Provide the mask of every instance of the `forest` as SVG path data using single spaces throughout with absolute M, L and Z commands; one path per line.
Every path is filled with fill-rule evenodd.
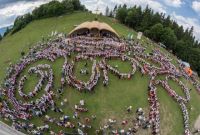
M 9 33 L 13 34 L 19 31 L 25 27 L 27 25 L 34 20 L 46 18 L 51 17 L 59 16 L 63 14 L 69 14 L 79 10 L 80 11 L 87 11 L 87 10 L 83 4 L 82 6 L 79 0 L 64 0 L 61 2 L 55 0 L 45 4 L 41 5 L 41 6 L 33 10 L 32 13 L 28 13 L 22 16 L 20 16 L 15 19 L 13 28 L 9 29 L 8 27 L 4 35 L 5 36 Z M 0 38 L 1 40 L 1 36 Z
M 193 27 L 193 26 L 184 30 L 183 26 L 179 26 L 176 21 L 173 20 L 169 15 L 167 16 L 163 13 L 154 12 L 148 5 L 145 9 L 143 9 L 139 6 L 128 7 L 124 4 L 125 5 L 121 5 L 117 6 L 117 4 L 114 9 L 110 11 L 108 7 L 106 9 L 106 16 L 113 17 L 114 17 L 119 21 L 129 27 L 134 29 L 134 30 L 143 32 L 145 36 L 156 42 L 159 42 L 165 45 L 168 50 L 170 51 L 180 59 L 182 60 L 190 63 L 192 69 L 198 73 L 200 76 L 200 43 L 195 37 L 193 33 L 194 28 Z

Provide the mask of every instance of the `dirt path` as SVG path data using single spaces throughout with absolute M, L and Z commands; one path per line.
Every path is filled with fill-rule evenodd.
M 26 135 L 16 130 L 2 122 L 0 122 L 0 135 Z
M 199 115 L 195 123 L 194 128 L 196 129 L 200 129 L 200 115 Z

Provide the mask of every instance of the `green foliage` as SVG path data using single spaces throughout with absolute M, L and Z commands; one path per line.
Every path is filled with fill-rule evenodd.
M 52 1 L 46 4 L 42 5 L 39 7 L 33 10 L 32 15 L 34 19 L 46 18 L 49 17 L 58 16 L 64 13 L 65 13 L 66 9 L 65 10 L 65 5 L 57 1 Z
M 199 75 L 200 73 L 199 68 L 200 62 L 200 58 L 197 52 L 200 52 L 200 41 L 196 40 L 193 34 L 193 32 L 194 28 L 192 27 L 189 29 L 184 30 L 183 27 L 178 25 L 177 22 L 173 21 L 170 16 L 165 17 L 165 14 L 156 12 L 156 13 L 150 8 L 147 6 L 143 11 L 140 6 L 138 7 L 136 6 L 128 8 L 127 7 L 126 5 L 122 6 L 122 5 L 117 6 L 114 8 L 113 12 L 116 11 L 116 19 L 117 19 L 122 23 L 136 30 L 136 31 L 140 31 L 144 32 L 145 36 L 146 36 L 153 40 L 157 42 L 160 42 L 166 45 L 167 49 L 169 49 L 173 51 L 178 57 L 185 61 L 187 61 L 191 64 L 192 68 L 198 72 Z
M 55 0 L 45 4 L 44 4 L 37 8 L 32 11 L 34 12 L 26 14 L 22 16 L 17 17 L 14 23 L 13 29 L 12 30 L 12 34 L 16 33 L 17 32 L 23 28 L 32 21 L 35 20 L 43 18 L 53 17 L 55 16 L 59 16 L 66 13 L 70 13 L 74 11 L 75 10 L 85 10 L 85 6 L 81 5 L 79 0 L 63 0 L 62 2 L 56 1 Z M 8 34 L 10 32 L 9 30 Z
M 174 49 L 176 48 L 174 46 L 177 40 L 177 39 L 176 35 L 175 35 L 173 30 L 169 27 L 165 27 L 167 28 L 164 28 L 163 32 L 161 32 L 160 38 L 162 43 L 166 45 L 168 48 L 173 50 Z
M 105 16 L 109 16 L 109 9 L 107 5 L 105 12 Z
M 153 16 L 151 16 L 152 12 L 151 9 L 147 6 L 142 15 L 143 16 L 140 24 L 140 29 L 138 30 L 143 31 L 144 31 L 148 29 L 150 27 L 150 23 L 152 19 L 151 17 Z M 137 8 L 135 7 L 134 7 L 135 9 Z M 139 25 L 138 23 L 137 25 Z
M 125 19 L 127 15 L 127 10 L 124 6 L 123 8 L 118 9 L 116 16 L 116 17 L 121 23 L 125 23 Z
M 25 27 L 28 23 L 30 23 L 33 19 L 32 15 L 29 13 L 27 14 L 26 14 L 23 16 L 17 17 L 14 23 L 13 30 L 12 28 L 12 33 L 14 33 Z
M 83 7 L 85 6 L 82 6 L 79 0 L 72 0 L 72 3 L 74 7 L 74 10 L 83 10 Z
M 159 24 L 156 24 L 153 26 L 151 28 L 149 32 L 150 33 L 147 33 L 150 38 L 158 42 L 162 41 L 161 40 L 161 35 L 163 34 L 164 30 L 163 25 L 161 23 L 157 23 Z
M 114 17 L 114 14 L 112 10 L 111 10 L 109 14 L 109 17 Z
M 3 36 L 4 37 L 9 34 L 9 32 L 12 30 L 7 27 L 5 32 Z
M 61 3 L 64 5 L 66 11 L 71 12 L 74 10 L 74 6 L 72 2 L 73 1 L 65 0 Z
M 2 39 L 2 35 L 0 33 L 0 42 Z
M 127 12 L 126 20 L 124 21 L 128 24 L 126 25 L 133 27 L 134 25 L 135 23 L 136 25 L 136 20 L 133 19 L 137 16 L 137 15 L 136 11 L 131 9 Z

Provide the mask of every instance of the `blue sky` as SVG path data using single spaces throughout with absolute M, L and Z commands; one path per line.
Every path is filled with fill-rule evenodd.
M 135 5 L 139 5 L 143 7 L 144 8 L 147 4 L 154 10 L 158 12 L 163 12 L 172 16 L 173 19 L 175 20 L 186 29 L 188 27 L 194 26 L 194 34 L 200 41 L 200 0 L 80 0 L 88 9 L 94 11 L 98 7 L 103 14 L 105 11 L 106 6 L 112 8 L 117 4 L 123 4 L 125 3 L 130 6 Z M 0 28 L 3 27 L 8 26 L 13 24 L 14 20 L 17 16 L 22 15 L 28 12 L 30 12 L 36 7 L 37 7 L 42 4 L 50 1 L 52 0 L 0 0 Z

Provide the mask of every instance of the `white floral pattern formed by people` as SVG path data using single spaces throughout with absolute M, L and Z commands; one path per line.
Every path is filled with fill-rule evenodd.
M 38 61 L 44 59 L 54 62 L 57 58 L 62 57 L 66 58 L 62 68 L 61 89 L 67 84 L 81 91 L 85 91 L 92 92 L 99 81 L 102 69 L 103 82 L 104 86 L 108 86 L 109 82 L 108 71 L 115 75 L 120 79 L 130 79 L 138 69 L 143 75 L 150 75 L 150 81 L 148 89 L 149 113 L 148 121 L 151 125 L 152 130 L 152 134 L 160 134 L 160 119 L 159 104 L 157 94 L 157 88 L 156 86 L 160 84 L 175 101 L 179 104 L 183 114 L 184 122 L 184 135 L 190 135 L 191 133 L 189 125 L 189 117 L 186 105 L 190 99 L 190 94 L 189 89 L 178 79 L 181 77 L 186 77 L 190 79 L 200 94 L 200 86 L 198 81 L 190 77 L 181 70 L 178 71 L 177 69 L 164 54 L 159 51 L 159 49 L 154 49 L 151 54 L 145 54 L 145 48 L 140 45 L 139 43 L 120 39 L 120 40 L 115 37 L 105 37 L 101 39 L 96 39 L 87 35 L 72 37 L 66 43 L 66 37 L 60 37 L 45 44 L 40 44 L 32 48 L 27 55 L 20 59 L 18 63 L 9 67 L 2 92 L 3 96 L 7 96 L 8 101 L 3 101 L 3 107 L 0 112 L 2 117 L 10 119 L 12 121 L 12 125 L 18 130 L 24 129 L 31 134 L 38 134 L 49 129 L 48 125 L 37 127 L 33 124 L 28 122 L 16 121 L 18 119 L 28 120 L 36 116 L 45 116 L 45 118 L 48 122 L 55 123 L 59 126 L 70 128 L 75 128 L 75 125 L 69 121 L 69 116 L 63 116 L 58 120 L 47 115 L 46 114 L 49 109 L 54 110 L 52 111 L 63 113 L 62 109 L 56 106 L 55 101 L 55 93 L 53 90 L 54 86 L 53 84 L 54 78 L 53 71 L 50 65 L 46 64 L 42 64 L 32 67 L 28 71 L 29 75 L 35 74 L 40 77 L 39 81 L 33 90 L 27 94 L 25 94 L 23 88 L 26 81 L 30 78 L 26 75 L 22 76 L 19 75 L 24 71 L 25 68 Z M 88 60 L 93 63 L 92 68 L 91 76 L 88 82 L 78 80 L 74 74 L 74 64 L 82 60 Z M 117 68 L 107 64 L 107 60 L 119 59 L 130 62 L 132 69 L 129 73 L 121 73 Z M 168 81 L 170 79 L 177 83 L 182 89 L 186 97 L 179 96 L 170 86 Z M 28 102 L 27 100 L 35 97 L 42 89 L 44 87 L 44 94 L 35 101 Z M 76 105 L 75 108 L 78 112 L 87 112 L 88 109 L 80 105 Z M 155 78 L 159 75 L 166 75 L 166 80 L 158 80 Z M 17 91 L 20 96 L 25 100 L 17 100 L 15 95 Z M 73 54 L 77 54 L 71 63 L 68 59 L 69 55 L 71 58 Z M 160 66 L 155 66 L 146 61 L 147 60 L 156 63 Z M 101 57 L 102 59 L 97 62 L 94 58 Z M 9 107 L 8 102 L 12 104 L 14 108 L 12 109 Z M 77 119 L 78 115 L 76 111 L 73 117 Z M 134 52 L 130 55 L 127 55 L 127 51 Z M 52 129 L 49 134 L 56 134 Z M 83 126 L 80 122 L 77 124 L 83 128 Z M 130 133 L 135 131 L 129 130 Z M 78 131 L 82 131 L 79 128 Z

